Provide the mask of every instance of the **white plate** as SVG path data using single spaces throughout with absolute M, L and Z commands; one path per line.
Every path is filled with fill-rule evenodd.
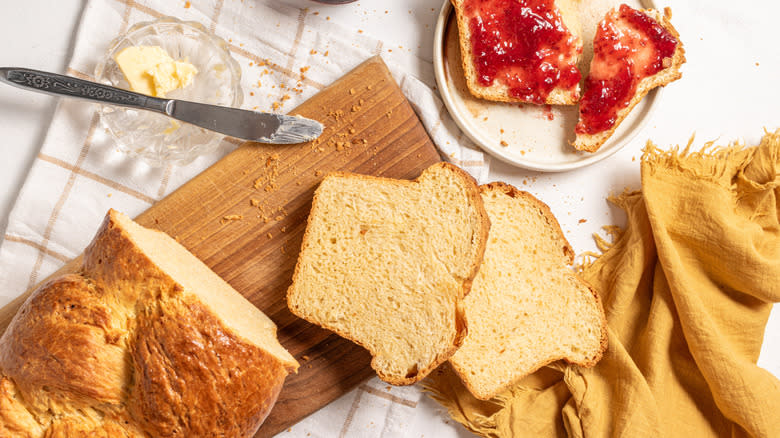
M 434 37 L 434 70 L 440 93 L 452 117 L 467 136 L 487 152 L 504 161 L 528 169 L 553 172 L 569 170 L 589 165 L 609 157 L 630 142 L 648 121 L 661 96 L 662 86 L 649 92 L 617 129 L 613 136 L 595 153 L 577 151 L 568 143 L 574 139 L 574 130 L 578 117 L 578 106 L 555 106 L 494 102 L 475 98 L 468 91 L 462 70 L 455 15 L 449 0 L 445 0 L 438 19 Z M 584 45 L 582 66 L 589 66 L 592 55 L 592 41 L 596 26 L 609 9 L 621 3 L 613 0 L 593 0 L 580 3 Z M 654 8 L 653 1 L 624 1 L 633 8 Z M 583 69 L 583 77 L 588 73 Z

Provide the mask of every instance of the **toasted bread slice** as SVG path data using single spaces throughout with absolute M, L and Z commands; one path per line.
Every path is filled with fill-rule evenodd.
M 451 0 L 456 13 L 463 67 L 469 92 L 477 98 L 507 102 L 527 102 L 539 104 L 573 105 L 580 99 L 580 74 L 577 66 L 582 54 L 581 29 L 575 0 L 554 0 L 550 10 L 537 10 L 536 7 L 543 8 L 544 4 L 528 5 L 526 0 L 517 0 L 509 3 L 499 0 L 484 1 L 466 0 Z M 536 20 L 544 20 L 548 26 L 539 26 Z M 505 66 L 495 70 L 496 60 Z M 501 53 L 494 52 L 493 47 L 502 47 Z M 497 7 L 497 12 L 485 9 L 493 6 Z M 534 32 L 547 32 L 543 34 L 530 35 Z M 482 25 L 473 28 L 480 19 Z M 501 23 L 512 23 L 507 28 Z M 517 48 L 517 52 L 512 52 L 510 47 Z M 494 18 L 488 18 L 494 12 Z
M 543 366 L 560 359 L 583 366 L 592 366 L 599 360 L 607 345 L 605 316 L 598 294 L 570 269 L 574 255 L 549 207 L 529 194 L 504 183 L 492 183 L 480 187 L 485 207 L 492 223 L 485 255 L 471 292 L 465 299 L 466 317 L 469 323 L 469 332 L 462 346 L 449 361 L 474 397 L 485 400 L 490 399 L 506 387 Z
M 666 8 L 663 13 L 652 9 L 637 11 L 624 5 L 610 11 L 599 25 L 594 42 L 594 54 L 588 78 L 586 78 L 583 99 L 580 105 L 580 119 L 576 129 L 576 136 L 573 146 L 582 151 L 595 152 L 612 136 L 619 125 L 650 90 L 677 80 L 681 77 L 680 67 L 685 63 L 684 49 L 678 33 L 671 23 L 671 9 Z M 648 35 L 632 30 L 630 24 L 620 15 L 624 7 L 634 12 L 640 12 L 665 29 L 667 37 L 673 38 L 677 43 L 672 55 L 663 59 L 663 68 L 657 72 L 639 79 L 633 92 L 622 98 L 618 98 L 615 108 L 619 108 L 614 114 L 606 118 L 608 126 L 594 129 L 593 116 L 585 113 L 596 113 L 596 117 L 601 117 L 599 107 L 609 93 L 603 93 L 593 86 L 595 90 L 590 90 L 593 84 L 606 79 L 611 79 L 617 76 L 615 69 L 618 67 L 609 62 L 611 46 L 606 45 L 609 50 L 599 49 L 599 40 L 617 33 L 624 47 L 644 47 L 635 51 L 633 56 L 628 56 L 632 61 L 632 69 L 636 70 L 635 64 L 644 62 L 642 54 L 645 47 L 654 47 Z
M 343 173 L 329 174 L 316 190 L 292 284 L 288 291 L 288 308 L 298 316 L 366 347 L 374 357 L 371 364 L 381 379 L 392 384 L 411 384 L 421 379 L 456 351 L 466 333 L 466 323 L 463 316 L 462 299 L 468 292 L 484 252 L 489 224 L 476 183 L 468 174 L 453 165 L 442 163 L 427 168 L 416 181 L 398 180 Z

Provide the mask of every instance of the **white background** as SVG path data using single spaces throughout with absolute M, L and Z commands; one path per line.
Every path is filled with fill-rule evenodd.
M 547 175 L 517 169 L 493 160 L 490 179 L 507 181 L 533 193 L 549 204 L 561 223 L 563 230 L 577 252 L 595 249 L 590 236 L 604 225 L 623 222 L 622 214 L 604 200 L 608 194 L 639 188 L 639 159 L 645 140 L 650 139 L 663 147 L 686 142 L 695 132 L 697 145 L 711 139 L 724 143 L 740 139 L 755 145 L 765 129 L 772 130 L 780 127 L 780 46 L 776 32 L 776 17 L 780 16 L 780 2 L 758 1 L 747 2 L 690 0 L 673 2 L 674 22 L 685 44 L 688 62 L 683 70 L 683 79 L 666 88 L 659 108 L 648 125 L 627 148 L 604 161 L 588 168 L 563 174 Z M 0 0 L 0 66 L 19 66 L 64 73 L 69 57 L 84 0 Z M 8 216 L 31 163 L 41 144 L 56 103 L 54 98 L 0 84 L 0 231 L 4 232 Z M 431 40 L 441 0 L 364 0 L 344 6 L 327 6 L 308 0 L 277 0 L 316 11 L 345 26 L 360 29 L 386 42 L 386 46 L 410 51 L 427 60 L 432 58 Z M 767 331 L 759 364 L 780 377 L 780 312 L 776 305 Z

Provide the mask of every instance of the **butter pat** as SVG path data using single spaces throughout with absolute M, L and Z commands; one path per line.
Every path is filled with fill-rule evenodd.
M 193 65 L 187 62 L 177 61 L 170 57 L 166 51 L 158 46 L 136 46 L 126 48 L 116 55 L 115 59 L 133 91 L 144 94 L 157 97 L 163 97 L 169 92 L 179 88 L 184 88 L 192 82 L 197 70 Z

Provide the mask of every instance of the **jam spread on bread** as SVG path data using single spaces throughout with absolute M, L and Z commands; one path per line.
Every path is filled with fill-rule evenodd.
M 467 18 L 478 83 L 487 87 L 493 85 L 495 80 L 508 87 L 509 96 L 533 103 L 544 103 L 548 95 L 556 88 L 561 88 L 576 94 L 581 75 L 576 65 L 576 60 L 581 50 L 579 39 L 567 29 L 553 0 L 467 0 L 462 3 Z
M 595 134 L 612 129 L 617 119 L 617 113 L 623 108 L 627 107 L 637 91 L 637 87 L 643 79 L 654 75 L 671 65 L 672 58 L 679 43 L 676 37 L 649 15 L 623 4 L 618 9 L 611 11 L 599 25 L 593 44 L 594 54 L 590 72 L 584 83 L 584 93 L 580 106 L 580 120 L 576 127 L 577 134 Z

